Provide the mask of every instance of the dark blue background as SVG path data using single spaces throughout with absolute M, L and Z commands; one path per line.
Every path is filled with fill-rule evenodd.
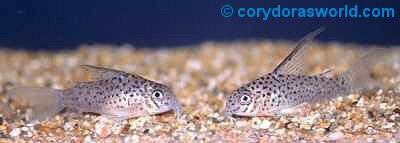
M 206 41 L 228 41 L 240 39 L 261 39 L 265 38 L 297 40 L 309 32 L 321 26 L 326 26 L 327 30 L 317 39 L 324 41 L 333 41 L 352 42 L 364 44 L 395 45 L 400 45 L 400 1 L 392 0 L 359 1 L 317 0 L 274 1 L 270 0 L 263 1 L 245 0 L 232 1 L 212 0 L 207 1 L 201 0 L 172 1 L 164 0 L 150 0 L 146 1 L 124 0 L 118 1 L 100 0 L 96 1 L 42 0 L 35 1 L 29 0 L 18 0 L 14 1 L 0 1 L 0 46 L 16 48 L 41 49 L 73 48 L 81 44 L 101 43 L 118 44 L 129 43 L 141 47 L 145 46 L 156 47 L 190 45 Z M 225 18 L 221 16 L 220 9 L 224 4 L 231 4 L 234 8 L 241 7 L 274 7 L 279 4 L 283 7 L 341 7 L 345 4 L 357 4 L 361 7 L 395 7 L 395 18 L 283 18 L 275 19 L 271 18 L 267 21 L 255 18 Z

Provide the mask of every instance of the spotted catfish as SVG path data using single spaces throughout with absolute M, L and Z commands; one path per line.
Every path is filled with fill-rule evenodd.
M 79 113 L 88 112 L 98 113 L 107 116 L 120 120 L 134 117 L 158 114 L 172 110 L 176 111 L 177 116 L 181 114 L 181 107 L 171 89 L 165 85 L 154 81 L 148 80 L 136 74 L 132 74 L 121 71 L 88 65 L 83 65 L 82 68 L 90 73 L 93 80 L 91 81 L 78 83 L 72 88 L 64 90 L 60 90 L 44 88 L 22 87 L 18 87 L 7 95 L 18 101 L 25 101 L 32 107 L 33 113 L 32 115 L 34 119 L 44 119 L 53 115 L 65 108 Z
M 268 116 L 279 115 L 283 113 L 287 113 L 291 111 L 304 103 L 315 103 L 322 100 L 332 99 L 341 95 L 346 95 L 351 93 L 360 88 L 365 87 L 363 84 L 369 79 L 369 72 L 377 58 L 380 57 L 382 52 L 377 51 L 369 52 L 357 62 L 348 70 L 334 77 L 332 76 L 330 71 L 328 71 L 318 75 L 312 75 L 310 76 L 302 74 L 304 69 L 303 63 L 305 59 L 303 59 L 305 51 L 309 46 L 312 41 L 324 28 L 319 29 L 310 33 L 300 40 L 293 50 L 272 72 L 264 75 L 242 86 L 234 91 L 227 99 L 225 109 L 225 115 L 229 116 L 233 115 L 240 116 Z

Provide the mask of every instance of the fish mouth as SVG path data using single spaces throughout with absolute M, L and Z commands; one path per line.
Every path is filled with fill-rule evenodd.
M 234 112 L 236 111 L 240 108 L 239 107 L 233 108 L 235 109 L 230 109 L 230 107 L 229 107 L 225 109 L 224 112 L 224 116 L 233 116 L 237 113 Z
M 229 112 L 233 114 L 234 113 L 239 110 L 240 110 L 240 107 L 238 106 L 234 107 L 228 106 L 225 108 L 225 112 Z
M 255 115 L 253 115 L 248 113 L 242 112 L 240 112 L 240 107 L 237 107 L 232 109 L 226 110 L 225 109 L 224 114 L 225 116 L 238 117 L 251 117 Z M 246 108 L 245 112 L 247 110 Z
M 232 117 L 234 114 L 233 113 L 228 111 L 224 111 L 224 116 L 227 117 Z
M 162 108 L 156 113 L 154 114 L 162 114 L 166 113 L 173 112 L 179 113 L 182 112 L 182 108 L 179 104 L 178 106 L 174 105 L 173 106 L 169 106 Z M 160 107 L 162 107 L 161 105 Z

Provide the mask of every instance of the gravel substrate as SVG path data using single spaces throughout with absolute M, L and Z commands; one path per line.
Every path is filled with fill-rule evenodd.
M 382 58 L 382 63 L 376 67 L 372 75 L 378 82 L 379 87 L 374 89 L 338 98 L 331 101 L 312 104 L 304 108 L 300 114 L 271 117 L 239 118 L 235 120 L 228 120 L 223 118 L 224 98 L 233 90 L 246 82 L 272 70 L 289 52 L 295 43 L 262 41 L 260 42 L 206 43 L 197 46 L 156 50 L 146 49 L 136 49 L 128 45 L 119 46 L 105 45 L 98 45 L 82 46 L 75 50 L 52 52 L 34 52 L 0 49 L 0 142 L 32 141 L 37 142 L 94 142 L 98 141 L 113 142 L 316 142 L 320 141 L 363 142 L 400 142 L 400 54 L 387 58 Z M 87 64 L 108 67 L 139 74 L 149 79 L 160 81 L 172 87 L 187 114 L 185 119 L 177 121 L 173 112 L 154 116 L 134 118 L 120 122 L 114 122 L 98 115 L 92 114 L 86 114 L 78 115 L 65 112 L 60 113 L 46 121 L 29 121 L 29 108 L 18 102 L 8 99 L 5 95 L 8 90 L 18 85 L 64 89 L 71 87 L 75 81 L 83 81 L 88 78 L 86 74 L 82 74 L 77 67 L 82 64 Z M 358 50 L 361 46 L 349 44 L 325 43 L 316 43 L 312 49 L 308 51 L 306 62 L 308 66 L 307 74 L 317 74 L 328 68 L 334 67 L 336 73 L 343 72 L 359 57 L 364 50 Z M 398 49 L 391 53 L 399 53 Z

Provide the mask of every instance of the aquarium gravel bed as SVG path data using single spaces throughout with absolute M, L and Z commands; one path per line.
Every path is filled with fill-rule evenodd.
M 44 51 L 37 52 L 5 49 L 0 49 L 0 142 L 23 142 L 27 141 L 42 142 L 172 142 L 316 142 L 320 141 L 383 142 L 400 142 L 400 62 L 399 57 L 381 59 L 382 64 L 377 65 L 372 75 L 377 81 L 379 86 L 373 89 L 356 93 L 329 101 L 312 104 L 304 108 L 301 113 L 281 116 L 245 118 L 241 117 L 234 120 L 225 119 L 223 113 L 225 98 L 237 87 L 270 71 L 288 54 L 295 43 L 282 41 L 255 41 L 251 42 L 217 43 L 209 42 L 194 46 L 173 48 L 153 49 L 136 48 L 129 45 L 116 46 L 110 45 L 84 45 L 74 50 L 65 50 L 48 52 Z M 159 81 L 168 85 L 173 89 L 186 114 L 182 120 L 177 120 L 173 112 L 152 116 L 133 118 L 118 123 L 98 115 L 89 113 L 78 115 L 67 112 L 60 113 L 46 121 L 30 121 L 29 116 L 30 109 L 23 104 L 5 97 L 6 93 L 15 86 L 49 87 L 59 89 L 65 89 L 73 86 L 75 82 L 88 80 L 88 75 L 77 68 L 83 64 L 102 66 L 139 74 L 149 79 Z M 329 68 L 334 68 L 335 73 L 344 72 L 367 48 L 352 44 L 324 43 L 315 43 L 313 48 L 309 49 L 306 58 L 307 74 L 317 74 Z M 391 53 L 399 53 L 398 49 Z

